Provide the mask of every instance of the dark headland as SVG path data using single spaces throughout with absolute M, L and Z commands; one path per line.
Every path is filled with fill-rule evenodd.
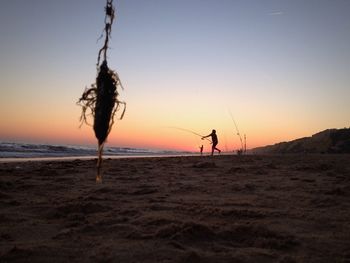
M 262 154 L 274 154 L 297 153 L 339 153 L 337 154 L 346 153 L 350 153 L 350 128 L 344 128 L 342 129 L 328 129 L 321 132 L 315 134 L 310 137 L 306 137 L 287 142 L 283 142 L 272 145 L 261 147 L 255 148 L 251 150 L 253 153 Z

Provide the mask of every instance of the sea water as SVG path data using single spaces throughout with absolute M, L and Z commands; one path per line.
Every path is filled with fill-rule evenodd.
M 0 161 L 7 161 L 25 159 L 63 159 L 82 158 L 87 159 L 97 157 L 97 147 L 89 146 L 65 145 L 43 144 L 22 143 L 14 142 L 0 142 Z M 172 156 L 191 155 L 194 153 L 186 152 L 167 150 L 147 149 L 140 148 L 120 147 L 113 147 L 105 146 L 103 154 L 105 158 L 141 157 Z

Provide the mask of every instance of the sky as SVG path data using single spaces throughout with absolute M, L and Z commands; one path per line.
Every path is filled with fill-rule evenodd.
M 128 104 L 124 119 L 116 122 L 108 138 L 108 146 L 185 150 L 196 151 L 202 143 L 207 151 L 211 145 L 198 136 L 172 127 L 187 129 L 206 136 L 215 128 L 219 138 L 219 148 L 229 151 L 239 149 L 241 144 L 231 114 L 235 120 L 241 136 L 247 135 L 247 149 L 305 137 L 329 128 L 342 128 L 350 126 L 350 1 L 343 0 L 115 0 L 116 18 L 112 28 L 112 37 L 107 55 L 110 68 L 118 72 L 124 87 L 119 98 Z M 79 122 L 81 110 L 76 104 L 85 89 L 95 82 L 97 53 L 103 44 L 103 40 L 98 40 L 104 28 L 104 7 L 106 2 L 101 0 L 0 0 L 0 141 L 15 141 L 41 143 L 84 145 L 95 145 L 96 141 L 92 128 Z

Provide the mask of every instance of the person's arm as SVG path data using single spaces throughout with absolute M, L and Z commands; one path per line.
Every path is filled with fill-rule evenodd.
M 211 134 L 210 134 L 206 136 L 201 137 L 203 138 L 201 139 L 204 139 L 211 136 Z

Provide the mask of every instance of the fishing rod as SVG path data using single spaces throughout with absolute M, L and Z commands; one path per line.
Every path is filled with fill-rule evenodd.
M 244 147 L 243 145 L 243 141 L 241 136 L 237 125 L 234 119 L 231 111 L 229 109 L 229 113 L 236 129 L 237 133 L 237 134 L 239 137 L 241 144 L 241 149 L 243 152 Z
M 187 132 L 193 134 L 202 138 L 204 137 L 204 136 L 191 130 L 178 127 L 177 127 L 176 127 L 171 126 L 166 128 L 170 128 L 175 129 Z M 210 139 L 206 138 L 203 138 L 209 141 L 211 143 L 212 143 Z
M 244 134 L 244 153 L 246 153 L 246 134 Z

